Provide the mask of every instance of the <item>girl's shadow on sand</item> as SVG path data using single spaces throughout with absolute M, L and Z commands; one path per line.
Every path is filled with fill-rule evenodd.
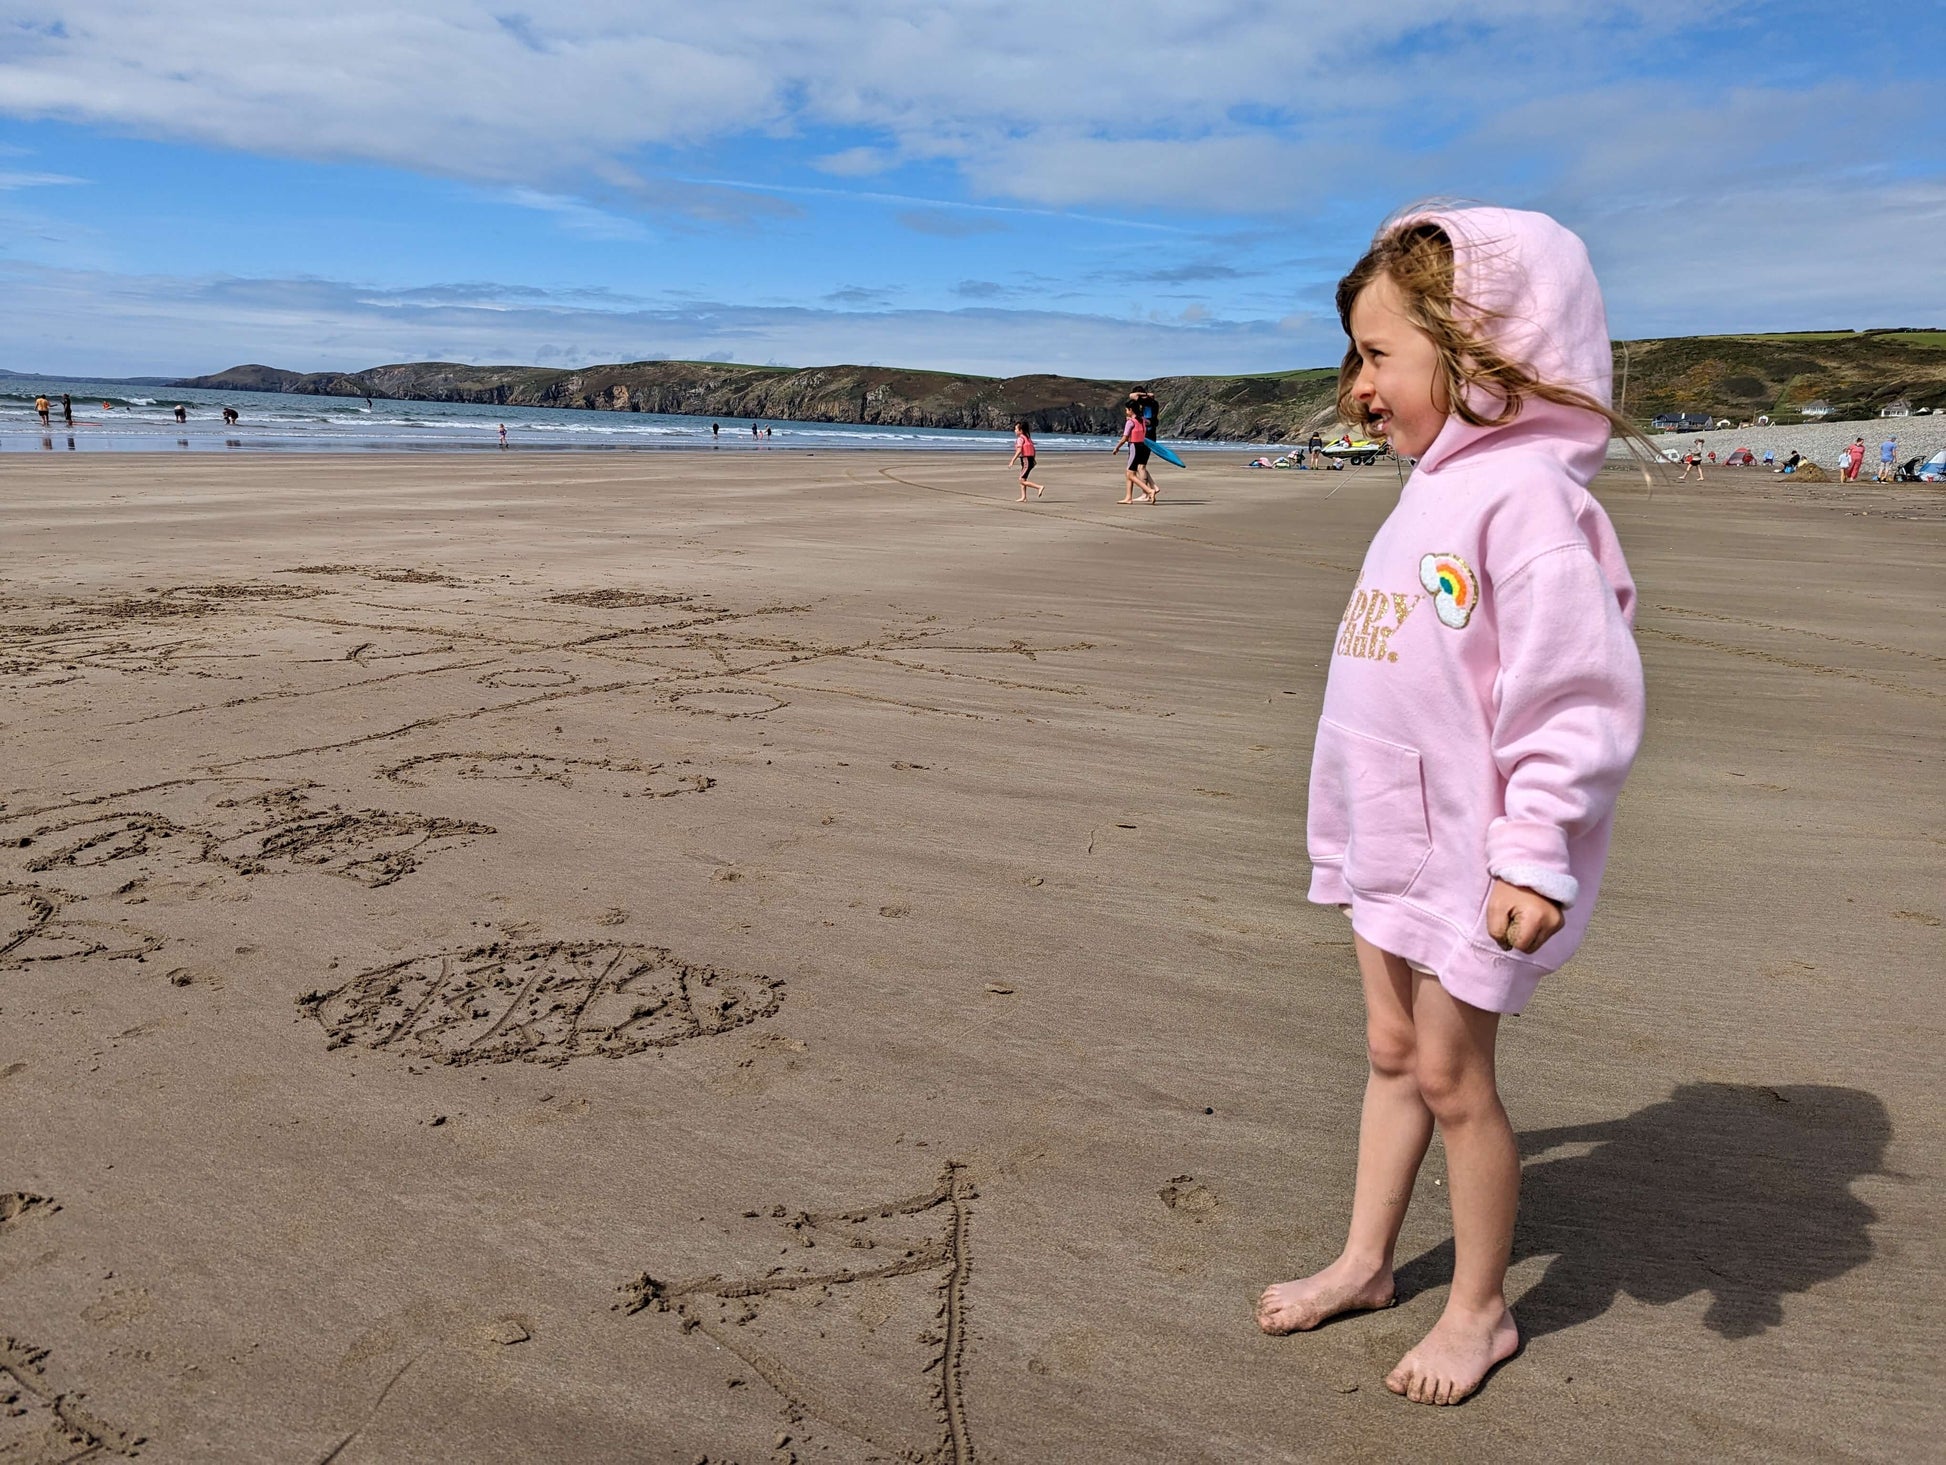
M 1849 1189 L 1857 1178 L 1880 1173 L 1892 1126 L 1882 1102 L 1861 1090 L 1819 1086 L 1771 1087 L 1697 1083 L 1681 1086 L 1669 1099 L 1623 1119 L 1520 1135 L 1525 1164 L 1513 1260 L 1553 1256 L 1541 1280 L 1514 1303 L 1524 1336 L 1538 1337 L 1600 1316 L 1622 1292 L 1646 1304 L 1669 1304 L 1700 1291 L 1712 1294 L 1704 1323 L 1725 1338 L 1751 1337 L 1783 1322 L 1783 1298 L 1862 1265 L 1874 1251 L 1868 1228 L 1878 1215 Z M 1400 1299 L 1450 1280 L 1453 1250 L 1450 1241 L 1400 1267 L 1397 1278 Z M 1591 1144 L 1587 1154 L 1533 1161 L 1553 1149 Z

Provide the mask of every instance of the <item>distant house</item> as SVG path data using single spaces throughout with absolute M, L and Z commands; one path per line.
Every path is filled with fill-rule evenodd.
M 1912 412 L 1911 403 L 1905 399 L 1897 399 L 1881 408 L 1878 415 L 1882 418 L 1889 418 L 1908 417 Z
M 1691 412 L 1663 413 L 1653 419 L 1650 425 L 1653 432 L 1687 432 L 1708 430 L 1714 425 L 1714 419 L 1707 414 Z
M 1809 420 L 1820 420 L 1830 417 L 1835 410 L 1829 402 L 1824 400 L 1818 400 L 1807 404 L 1800 409 L 1800 415 Z

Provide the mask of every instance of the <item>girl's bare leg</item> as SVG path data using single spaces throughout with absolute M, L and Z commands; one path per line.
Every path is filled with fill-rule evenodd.
M 1417 976 L 1413 1004 L 1418 1093 L 1438 1125 L 1446 1151 L 1455 1243 L 1454 1277 L 1446 1308 L 1429 1334 L 1405 1356 L 1386 1379 L 1387 1387 L 1419 1403 L 1456 1404 L 1476 1390 L 1491 1370 L 1519 1349 L 1519 1333 L 1503 1295 L 1520 1185 L 1517 1143 L 1496 1088 L 1494 1055 L 1499 1015 L 1454 999 L 1433 977 Z
M 1268 1287 L 1257 1304 L 1257 1319 L 1264 1332 L 1279 1334 L 1310 1329 L 1343 1312 L 1386 1307 L 1393 1301 L 1393 1254 L 1417 1172 L 1429 1142 L 1434 1117 L 1419 1092 L 1415 1069 L 1414 987 L 1419 980 L 1403 960 L 1354 937 L 1366 1007 L 1369 1069 L 1361 1120 L 1357 1175 L 1348 1235 L 1341 1255 L 1320 1273 Z
M 1125 471 L 1125 497 L 1117 503 L 1124 504 L 1132 504 L 1139 484 L 1135 473 L 1132 469 Z

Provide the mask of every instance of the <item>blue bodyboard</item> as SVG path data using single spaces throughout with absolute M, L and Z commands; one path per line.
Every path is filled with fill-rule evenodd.
M 1150 448 L 1154 455 L 1179 468 L 1186 466 L 1173 450 L 1159 442 L 1150 442 Z

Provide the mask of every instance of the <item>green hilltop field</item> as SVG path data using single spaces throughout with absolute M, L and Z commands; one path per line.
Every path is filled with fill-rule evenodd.
M 765 419 L 1001 430 L 1023 415 L 1038 432 L 1103 433 L 1120 426 L 1119 404 L 1129 383 L 1038 374 L 999 379 L 923 370 L 850 365 L 794 368 L 661 360 L 566 369 L 425 362 L 388 365 L 353 373 L 299 373 L 253 364 L 173 383 L 192 387 Z M 1946 409 L 1946 330 L 1915 329 L 1666 338 L 1616 343 L 1617 406 L 1643 424 L 1664 412 L 1700 412 L 1741 422 L 1762 414 L 1787 422 L 1806 404 L 1827 401 L 1838 418 L 1862 418 L 1899 399 L 1916 408 Z M 1263 375 L 1153 377 L 1148 383 L 1163 402 L 1162 430 L 1169 438 L 1272 442 L 1293 439 L 1334 421 L 1336 369 L 1326 366 Z

